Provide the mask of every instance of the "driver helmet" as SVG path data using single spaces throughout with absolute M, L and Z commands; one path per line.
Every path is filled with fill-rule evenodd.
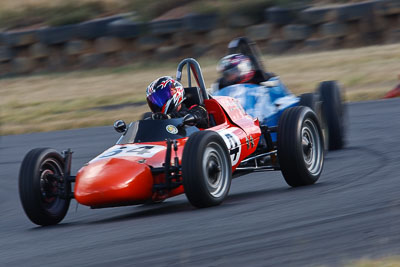
M 226 82 L 234 84 L 239 83 L 244 83 L 248 82 L 253 78 L 255 74 L 255 70 L 251 61 L 250 58 L 242 54 L 233 54 L 225 56 L 221 59 L 217 67 L 217 69 L 222 75 Z
M 155 80 L 148 86 L 146 91 L 147 97 L 147 102 L 150 108 L 153 113 L 161 112 L 167 114 L 171 112 L 176 110 L 185 99 L 184 93 L 184 89 L 181 83 L 180 83 L 169 76 L 164 76 Z

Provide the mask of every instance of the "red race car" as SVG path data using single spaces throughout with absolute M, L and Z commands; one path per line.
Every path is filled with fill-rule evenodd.
M 299 106 L 286 109 L 280 118 L 278 126 L 272 127 L 260 124 L 258 119 L 247 115 L 237 100 L 225 96 L 213 97 L 207 93 L 199 64 L 195 59 L 184 59 L 179 65 L 177 72 L 177 80 L 181 80 L 183 67 L 187 64 L 189 86 L 185 90 L 186 99 L 184 103 L 189 106 L 196 104 L 204 104 L 209 114 L 210 127 L 206 129 L 198 129 L 192 117 L 158 120 L 145 119 L 130 123 L 128 127 L 121 119 L 114 124 L 115 129 L 123 134 L 115 145 L 96 157 L 82 167 L 74 177 L 70 175 L 72 152 L 68 149 L 61 154 L 50 148 L 39 148 L 31 150 L 25 157 L 20 168 L 19 183 L 20 198 L 26 214 L 33 223 L 40 225 L 51 225 L 59 223 L 65 216 L 71 199 L 75 198 L 78 203 L 95 208 L 131 205 L 149 202 L 160 202 L 168 198 L 184 193 L 192 205 L 199 208 L 217 205 L 223 202 L 229 192 L 232 176 L 238 176 L 257 170 L 281 170 L 286 181 L 291 186 L 300 186 L 313 184 L 317 181 L 322 171 L 324 159 L 324 147 L 321 129 L 316 115 L 310 108 Z M 277 133 L 277 142 L 272 142 L 271 133 Z M 192 76 L 196 79 L 197 86 L 191 87 Z M 70 189 L 74 182 L 74 191 Z

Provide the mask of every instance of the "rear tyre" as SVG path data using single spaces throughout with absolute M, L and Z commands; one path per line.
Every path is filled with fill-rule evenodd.
M 327 139 L 327 146 L 330 150 L 334 150 L 343 148 L 345 143 L 346 119 L 346 109 L 343 103 L 342 98 L 342 93 L 340 88 L 336 81 L 323 81 L 319 86 L 317 90 L 319 92 L 320 98 L 322 102 L 322 114 L 326 125 Z
M 329 135 L 328 130 L 326 126 L 325 117 L 322 113 L 322 106 L 321 108 L 322 101 L 318 100 L 319 96 L 317 94 L 313 93 L 305 93 L 300 95 L 300 97 L 299 106 L 303 106 L 311 108 L 316 114 L 319 120 L 320 125 L 322 132 L 324 143 L 324 149 L 328 151 Z
M 191 204 L 196 207 L 201 208 L 213 206 L 221 204 L 227 195 L 229 191 L 231 183 L 232 171 L 231 162 L 227 147 L 220 135 L 215 132 L 209 131 L 202 131 L 192 134 L 185 145 L 182 158 L 182 170 L 183 184 L 186 196 Z
M 288 185 L 294 187 L 314 184 L 319 178 L 323 168 L 324 158 L 324 153 L 322 133 L 316 114 L 310 108 L 302 106 L 297 106 L 284 111 L 280 118 L 278 126 L 278 135 L 277 139 L 278 151 L 278 157 L 282 173 Z
M 317 113 L 316 108 L 317 108 L 316 105 L 317 101 L 316 96 L 314 93 L 303 93 L 305 94 L 301 94 L 300 97 L 299 105 L 302 106 L 308 107 L 312 109 L 313 111 Z
M 44 226 L 57 224 L 64 218 L 69 207 L 70 201 L 70 197 L 61 198 L 59 193 L 62 188 L 68 197 L 72 189 L 70 183 L 64 183 L 63 178 L 64 162 L 63 158 L 58 152 L 53 149 L 47 148 L 38 148 L 30 151 L 24 158 L 20 169 L 19 178 L 19 193 L 21 202 L 24 210 L 29 219 L 35 224 Z

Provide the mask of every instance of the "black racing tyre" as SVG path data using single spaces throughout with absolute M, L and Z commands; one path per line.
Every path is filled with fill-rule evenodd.
M 49 45 L 55 45 L 65 43 L 72 39 L 76 38 L 79 27 L 78 24 L 69 24 L 71 25 L 66 25 L 54 27 L 45 27 L 40 29 L 36 31 L 36 35 L 40 42 Z
M 323 168 L 324 158 L 324 153 L 322 133 L 316 114 L 310 108 L 302 106 L 297 106 L 285 110 L 281 116 L 278 125 L 277 147 L 278 153 L 278 157 L 282 173 L 288 185 L 295 187 L 314 184 L 319 178 Z
M 108 32 L 108 28 L 111 23 L 115 21 L 117 21 L 123 19 L 123 16 L 119 15 L 114 15 L 116 16 L 112 16 L 103 18 L 99 18 L 92 20 L 87 21 L 79 24 L 79 26 L 77 30 L 77 35 L 79 39 L 88 39 L 92 40 L 101 37 L 106 36 Z
M 200 131 L 192 134 L 185 145 L 182 158 L 182 170 L 183 184 L 186 196 L 191 204 L 196 207 L 201 208 L 213 206 L 221 204 L 227 195 L 230 189 L 232 173 L 231 160 L 225 143 L 222 138 L 218 133 L 210 131 Z
M 314 93 L 305 93 L 300 95 L 299 106 L 303 106 L 311 108 L 316 114 L 319 120 L 320 126 L 322 131 L 324 143 L 324 149 L 328 151 L 328 142 L 329 134 L 327 130 L 325 119 L 325 118 L 322 114 L 321 106 L 321 102 L 318 95 Z
M 320 95 L 320 99 L 322 102 L 322 106 L 321 106 L 323 118 L 325 122 L 325 124 L 327 135 L 327 147 L 331 150 L 335 150 L 343 148 L 345 143 L 346 119 L 346 109 L 343 103 L 342 98 L 342 93 L 340 88 L 336 81 L 325 81 L 319 84 L 317 91 Z
M 300 97 L 299 105 L 311 108 L 315 113 L 316 111 L 316 101 L 317 103 L 316 95 L 313 93 L 303 93 L 305 94 L 301 94 Z
M 296 15 L 292 10 L 288 8 L 278 7 L 272 7 L 265 10 L 264 13 L 265 18 L 267 18 L 270 23 L 280 25 L 287 25 L 291 23 L 295 18 L 296 20 Z
M 71 187 L 70 183 L 64 184 L 59 177 L 63 177 L 64 165 L 63 157 L 55 150 L 50 148 L 37 148 L 30 151 L 25 157 L 21 165 L 19 176 L 19 193 L 21 202 L 24 210 L 29 219 L 35 224 L 44 226 L 57 224 L 64 218 L 69 207 L 70 202 L 70 198 L 61 198 L 58 194 L 60 188 L 63 183 L 65 192 L 69 195 L 71 191 Z

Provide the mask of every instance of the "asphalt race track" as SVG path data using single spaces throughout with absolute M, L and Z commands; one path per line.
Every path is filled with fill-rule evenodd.
M 74 174 L 80 166 L 113 144 L 119 137 L 111 127 L 105 127 L 1 137 L 0 162 L 0 266 L 85 266 L 89 265 L 120 266 L 331 266 L 339 266 L 352 260 L 400 255 L 400 99 L 393 99 L 349 104 L 349 135 L 346 149 L 327 154 L 323 174 L 316 185 L 294 189 L 287 186 L 280 172 L 255 173 L 234 180 L 229 196 L 221 206 L 201 210 L 191 207 L 184 196 L 173 198 L 161 204 L 92 210 L 72 202 L 68 215 L 59 225 L 50 227 L 38 227 L 32 224 L 25 215 L 20 204 L 17 188 L 19 166 L 25 154 L 31 149 L 37 147 L 53 147 L 60 150 L 70 147 L 75 151 L 73 158 Z

